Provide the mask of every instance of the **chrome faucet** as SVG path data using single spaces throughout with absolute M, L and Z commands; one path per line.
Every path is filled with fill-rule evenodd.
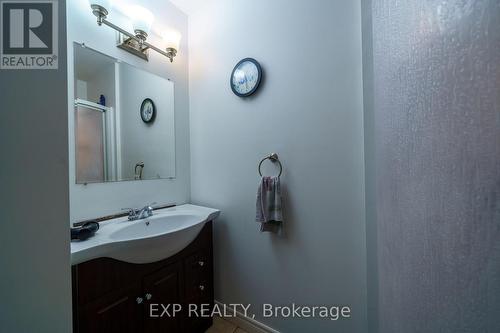
M 156 202 L 155 202 L 148 205 L 147 205 L 141 209 L 129 208 L 125 208 L 122 210 L 128 210 L 128 220 L 131 221 L 139 220 L 147 218 L 153 215 L 153 210 L 154 210 L 152 206 L 156 204 Z
M 153 215 L 153 208 L 149 205 L 144 207 L 139 211 L 139 213 L 137 219 L 143 219 L 149 217 Z

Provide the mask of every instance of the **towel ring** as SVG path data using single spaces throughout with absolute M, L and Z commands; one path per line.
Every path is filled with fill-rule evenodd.
M 269 159 L 272 163 L 278 162 L 280 169 L 278 176 L 278 178 L 281 176 L 282 172 L 282 165 L 276 153 L 273 153 L 268 156 L 264 157 L 260 162 L 258 166 L 258 171 L 261 177 L 263 176 L 261 170 L 262 163 L 267 159 Z

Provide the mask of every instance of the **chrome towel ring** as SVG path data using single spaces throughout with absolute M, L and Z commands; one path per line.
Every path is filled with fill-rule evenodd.
M 278 162 L 280 170 L 278 176 L 279 177 L 281 176 L 282 172 L 282 165 L 276 153 L 273 153 L 268 156 L 264 157 L 260 162 L 258 166 L 258 171 L 261 177 L 263 176 L 261 170 L 262 163 L 267 159 L 274 163 Z

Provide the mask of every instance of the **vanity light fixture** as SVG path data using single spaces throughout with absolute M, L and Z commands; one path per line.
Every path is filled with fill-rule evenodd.
M 148 59 L 148 50 L 151 49 L 169 58 L 171 63 L 176 55 L 179 48 L 180 34 L 176 32 L 169 32 L 163 37 L 167 44 L 165 51 L 147 42 L 147 40 L 154 18 L 153 14 L 148 10 L 140 6 L 132 6 L 131 11 L 132 25 L 134 32 L 133 34 L 108 21 L 107 18 L 111 4 L 111 0 L 89 0 L 93 15 L 97 16 L 97 24 L 100 26 L 104 24 L 119 32 L 119 42 L 118 47 L 123 49 L 147 61 Z

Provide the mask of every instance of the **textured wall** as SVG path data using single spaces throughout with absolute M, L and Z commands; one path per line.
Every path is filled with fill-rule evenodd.
M 500 332 L 500 0 L 452 0 L 448 1 L 412 0 L 403 2 L 395 0 L 373 0 L 374 96 L 376 155 L 380 332 L 388 333 L 437 332 Z
M 363 73 L 363 93 L 364 115 L 364 133 L 365 189 L 366 233 L 367 263 L 367 319 L 369 328 L 368 332 L 375 333 L 378 326 L 378 281 L 377 230 L 376 211 L 377 207 L 376 202 L 376 161 L 375 142 L 374 137 L 375 133 L 374 122 L 375 116 L 373 108 L 374 91 L 373 72 L 373 49 L 372 0 L 364 0 L 361 2 L 362 24 Z
M 266 0 L 245 1 L 219 0 L 189 18 L 190 42 L 190 93 L 192 202 L 220 208 L 223 212 L 214 225 L 216 299 L 228 303 L 253 303 L 258 320 L 285 333 L 304 332 L 366 332 L 366 251 L 365 247 L 363 135 L 361 27 L 360 1 L 341 1 L 319 0 L 310 1 Z M 261 233 L 255 219 L 255 198 L 259 178 L 257 167 L 260 158 L 274 151 L 278 153 L 284 167 L 282 179 L 285 196 L 285 238 Z M 350 304 L 354 315 L 348 320 L 262 318 L 259 308 L 262 303 L 291 304 Z M 229 88 L 229 78 L 234 65 L 241 59 L 250 56 L 260 61 L 265 73 L 264 83 L 257 95 L 244 99 L 236 97 Z M 275 173 L 268 163 L 266 173 Z

